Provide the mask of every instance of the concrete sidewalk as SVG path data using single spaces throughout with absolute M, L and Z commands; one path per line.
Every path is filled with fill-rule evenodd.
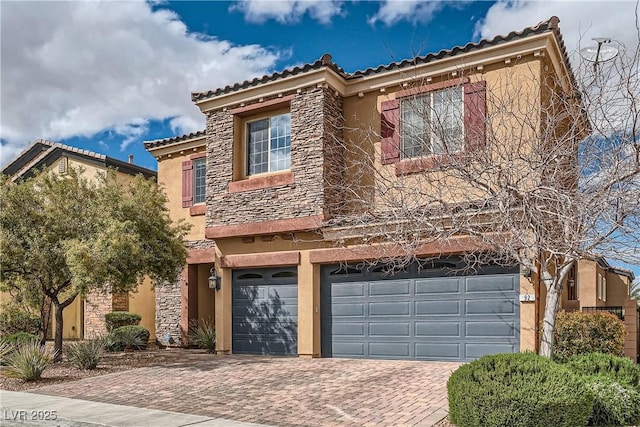
M 27 393 L 6 391 L 2 390 L 0 394 L 0 426 L 45 426 L 78 427 L 114 426 L 141 427 L 179 427 L 183 426 L 206 427 L 257 427 L 265 425 L 174 412 L 81 400 L 62 397 Z

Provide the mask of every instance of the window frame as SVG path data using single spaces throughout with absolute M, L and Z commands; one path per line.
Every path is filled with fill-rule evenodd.
M 202 204 L 206 203 L 206 182 L 207 164 L 206 157 L 198 157 L 192 159 L 192 197 L 192 205 Z M 202 196 L 202 200 L 197 202 L 197 198 L 198 192 L 197 193 L 198 184 L 197 182 L 198 178 L 197 170 L 198 172 L 198 165 L 204 165 L 203 172 L 204 183 Z
M 290 108 L 285 109 L 272 110 L 259 115 L 247 117 L 243 124 L 243 130 L 241 143 L 243 148 L 244 157 L 243 162 L 243 178 L 252 178 L 272 174 L 285 173 L 291 170 L 291 141 L 292 137 L 291 130 L 291 113 Z M 250 155 L 249 151 L 250 125 L 257 122 L 268 120 L 268 133 L 267 142 L 268 146 L 267 155 L 267 171 L 254 173 L 250 173 Z M 272 123 L 273 117 L 288 116 L 288 135 L 284 135 L 289 138 L 288 151 L 288 167 L 276 170 L 271 170 L 272 152 L 271 144 L 272 132 Z
M 406 161 L 437 156 L 449 156 L 459 154 L 465 151 L 465 94 L 464 85 L 454 85 L 399 98 L 399 139 L 400 161 Z M 437 121 L 436 108 L 436 95 L 440 93 L 449 92 L 458 92 L 460 96 L 457 108 L 457 114 L 458 126 L 460 130 L 458 145 L 458 149 L 454 151 L 444 151 L 436 152 L 434 148 L 438 139 L 436 129 L 430 124 Z M 425 129 L 428 130 L 430 150 L 429 152 L 422 151 L 420 154 L 408 156 L 407 153 L 409 150 L 405 145 L 405 140 L 413 136 L 407 135 L 405 127 L 405 106 L 409 103 L 429 97 L 429 116 L 428 121 L 420 117 L 424 136 L 426 134 Z M 415 144 L 411 146 L 411 150 L 416 150 Z M 443 148 L 444 144 L 440 144 Z

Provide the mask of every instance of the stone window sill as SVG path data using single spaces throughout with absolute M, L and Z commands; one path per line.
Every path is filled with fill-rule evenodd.
M 229 193 L 236 193 L 256 190 L 273 187 L 293 184 L 295 180 L 293 172 L 287 172 L 285 173 L 281 173 L 249 178 L 237 181 L 230 182 L 228 188 Z
M 200 204 L 194 205 L 190 207 L 190 215 L 192 216 L 196 216 L 205 215 L 206 211 L 206 204 L 202 203 Z

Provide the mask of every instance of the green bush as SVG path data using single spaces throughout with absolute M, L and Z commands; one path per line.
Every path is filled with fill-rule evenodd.
M 585 425 L 592 412 L 593 400 L 592 392 L 581 378 L 566 368 L 546 358 L 530 353 L 487 355 L 458 369 L 452 374 L 447 384 L 450 417 L 452 422 L 460 427 L 484 426 L 501 427 L 534 427 L 543 426 L 572 427 Z
M 42 325 L 40 317 L 31 313 L 21 310 L 14 305 L 10 304 L 4 304 L 0 310 L 0 336 L 7 336 L 22 332 L 34 335 L 39 334 Z
M 89 340 L 73 342 L 65 346 L 65 353 L 70 363 L 77 368 L 89 370 L 95 369 L 99 363 L 105 349 L 105 341 L 102 339 L 97 339 L 95 340 Z
M 599 353 L 589 353 L 589 354 L 571 357 L 565 362 L 565 366 L 577 374 L 585 376 L 606 376 L 624 386 L 629 386 L 640 391 L 640 367 L 628 358 Z
M 24 332 L 19 332 L 8 336 L 3 339 L 11 345 L 17 345 L 21 342 L 25 341 L 36 340 L 40 341 L 40 338 L 36 335 L 31 334 Z
M 557 314 L 556 324 L 554 334 L 555 343 L 554 348 L 554 358 L 561 360 L 578 355 L 596 352 L 622 356 L 624 347 L 625 331 L 624 323 L 613 314 L 606 312 L 590 313 L 578 312 L 562 313 Z
M 103 338 L 104 343 L 105 351 L 110 352 L 120 352 L 124 350 L 124 344 L 117 338 L 113 332 L 111 332 Z
M 141 320 L 141 316 L 137 314 L 129 312 L 123 311 L 116 311 L 105 314 L 105 318 L 106 326 L 108 332 L 112 332 L 114 330 L 123 326 L 138 325 Z
M 0 339 L 0 365 L 6 365 L 7 361 L 7 357 L 10 355 L 13 350 L 13 344 L 12 344 L 5 339 Z
M 10 377 L 17 378 L 27 381 L 34 381 L 40 379 L 43 372 L 52 362 L 53 358 L 51 354 L 47 351 L 45 347 L 41 345 L 39 339 L 32 339 L 30 340 L 24 340 L 19 342 L 11 353 L 6 359 L 7 365 L 4 369 L 5 374 Z
M 191 330 L 188 336 L 189 343 L 206 350 L 209 353 L 215 353 L 216 341 L 215 328 L 213 324 L 205 320 L 200 326 L 197 321 L 194 320 L 191 324 Z
M 112 333 L 115 339 L 125 349 L 143 349 L 147 346 L 150 334 L 146 328 L 136 325 L 129 325 L 117 328 Z
M 593 391 L 594 397 L 594 401 L 592 415 L 589 422 L 590 426 L 625 426 L 638 425 L 640 422 L 640 395 L 637 390 L 632 387 L 622 385 L 611 378 L 606 376 L 594 376 L 587 379 L 587 383 Z

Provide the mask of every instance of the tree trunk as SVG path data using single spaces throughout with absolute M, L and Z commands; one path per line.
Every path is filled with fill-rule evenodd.
M 561 286 L 557 283 L 554 282 L 550 287 L 547 287 L 547 291 L 543 323 L 543 329 L 539 354 L 546 357 L 551 358 L 553 350 L 556 315 L 561 293 Z
M 54 362 L 61 362 L 63 354 L 62 352 L 63 338 L 63 311 L 64 307 L 59 303 L 55 301 L 52 301 L 54 306 L 55 320 L 55 326 L 54 349 Z

